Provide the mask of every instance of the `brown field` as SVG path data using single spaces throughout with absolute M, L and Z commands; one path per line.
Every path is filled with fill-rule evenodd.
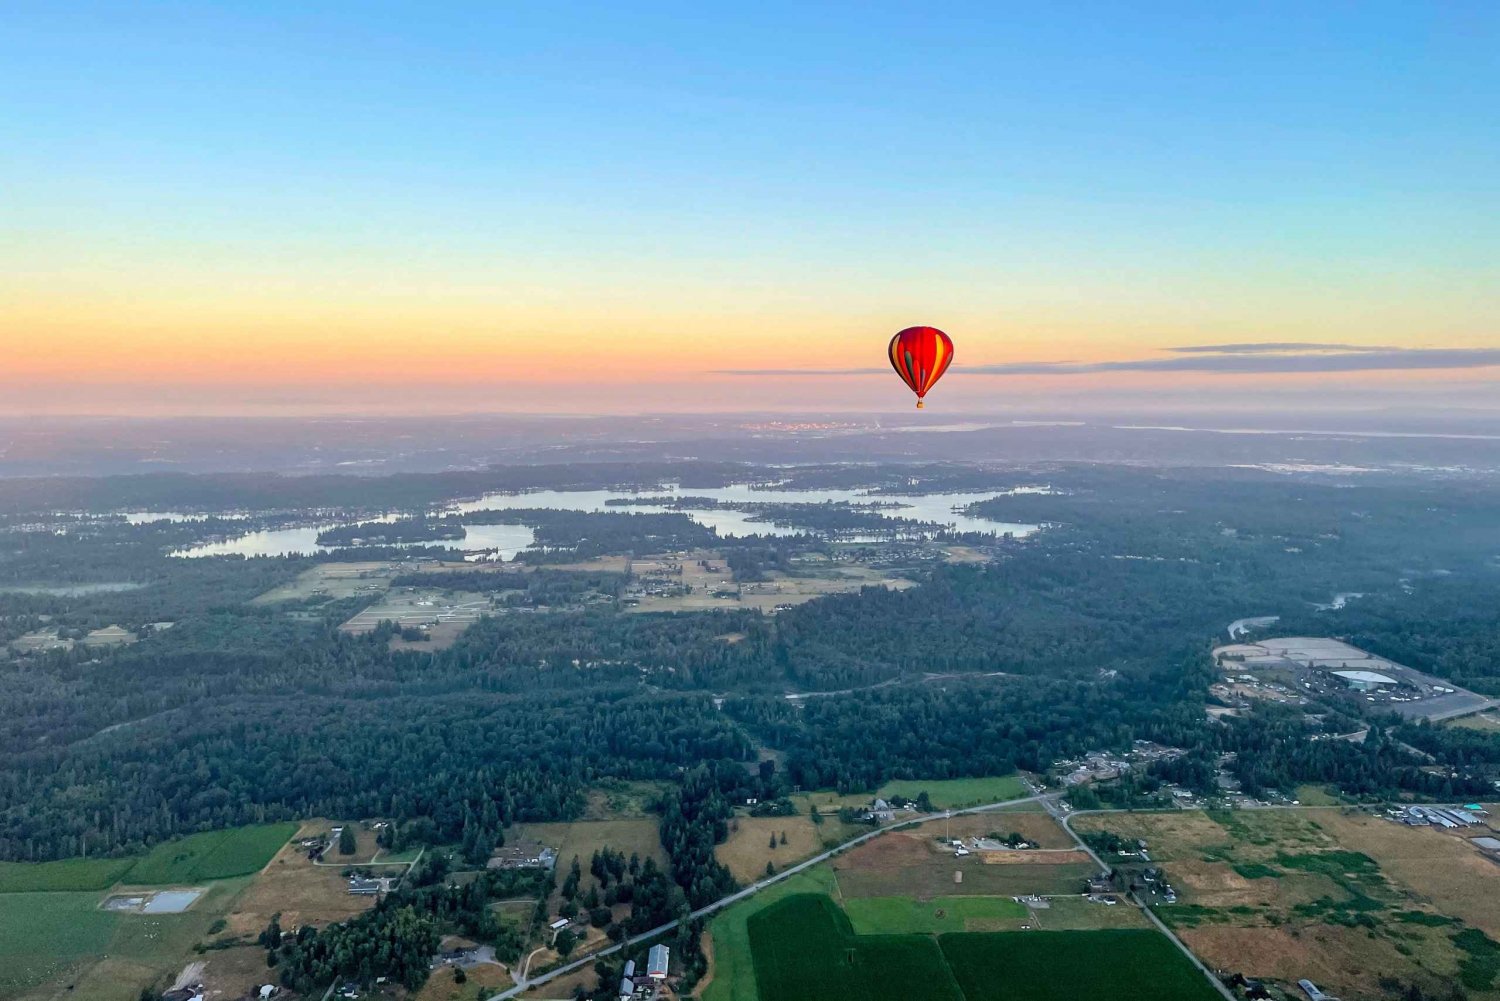
M 347 918 L 370 908 L 374 898 L 349 895 L 340 865 L 318 866 L 306 859 L 304 850 L 294 843 L 283 847 L 233 904 L 227 916 L 226 936 L 256 935 L 265 928 L 274 913 L 280 912 L 282 928 L 288 929 L 306 924 L 322 925 Z M 351 860 L 368 860 L 376 849 L 372 832 L 360 831 L 357 836 L 361 850 Z M 303 823 L 298 838 L 309 837 L 328 830 L 330 822 L 319 820 Z M 324 857 L 335 862 L 341 862 L 335 848 Z
M 1078 894 L 1083 879 L 1097 870 L 1082 852 L 1015 853 L 1025 858 L 1009 864 L 985 864 L 977 854 L 957 859 L 948 851 L 943 851 L 930 836 L 894 833 L 869 841 L 833 862 L 840 890 L 847 897 L 908 896 L 922 901 L 939 896 L 971 895 Z M 954 883 L 955 871 L 963 872 L 962 883 Z
M 1208 926 L 1178 930 L 1179 937 L 1211 968 L 1281 981 L 1293 993 L 1297 979 L 1307 978 L 1347 1001 L 1372 1001 L 1393 996 L 1379 986 L 1380 976 L 1395 976 L 1407 983 L 1415 982 L 1433 991 L 1433 996 L 1445 996 L 1457 968 L 1457 954 L 1440 929 L 1411 928 L 1412 940 L 1404 944 L 1422 959 L 1419 965 L 1397 951 L 1393 939 L 1361 929 L 1319 924 L 1302 927 L 1253 927 Z
M 822 851 L 825 829 L 841 829 L 842 825 L 834 818 L 826 819 L 823 825 L 816 825 L 805 815 L 785 817 L 738 817 L 730 822 L 730 836 L 715 852 L 717 858 L 730 869 L 737 880 L 747 883 L 763 877 L 767 861 L 771 862 L 778 871 L 789 865 Z M 771 849 L 769 843 L 771 836 L 782 832 L 787 835 L 787 844 Z
M 1077 826 L 1145 838 L 1185 904 L 1212 909 L 1207 912 L 1184 911 L 1177 932 L 1210 966 L 1291 984 L 1304 976 L 1346 1001 L 1392 997 L 1378 982 L 1383 975 L 1446 993 L 1462 957 L 1450 939 L 1462 925 L 1433 927 L 1400 921 L 1394 912 L 1413 910 L 1446 915 L 1500 938 L 1500 870 L 1466 840 L 1483 830 L 1469 829 L 1459 836 L 1429 828 L 1411 828 L 1347 808 L 1316 808 L 1294 810 L 1248 811 L 1210 815 L 1198 811 L 1092 815 L 1079 818 Z M 1368 927 L 1349 927 L 1322 916 L 1327 903 L 1354 899 L 1332 876 L 1288 868 L 1277 857 L 1282 854 L 1301 855 L 1335 849 L 1365 853 L 1379 865 L 1384 882 L 1366 887 L 1369 894 L 1387 906 L 1364 911 Z M 1260 863 L 1280 870 L 1280 875 L 1247 878 L 1233 867 Z M 1473 997 L 1496 997 L 1498 992 L 1470 992 Z M 1170 921 L 1173 909 L 1164 905 L 1159 912 Z
M 467 983 L 460 985 L 455 983 L 452 968 L 434 970 L 423 989 L 410 997 L 416 1001 L 471 1001 L 476 997 L 486 997 L 492 992 L 497 992 L 513 986 L 513 980 L 500 965 L 484 964 L 466 969 Z M 484 988 L 483 995 L 477 992 Z
M 252 599 L 251 604 L 261 605 L 316 597 L 331 600 L 384 592 L 389 587 L 389 579 L 398 572 L 394 564 L 387 562 L 346 562 L 342 563 L 324 563 L 305 571 L 289 582 L 272 589 Z
M 982 837 L 994 832 L 1004 836 L 1014 831 L 1044 849 L 1069 849 L 1074 847 L 1074 842 L 1055 820 L 1044 812 L 1024 812 L 1016 810 L 963 815 L 944 822 L 931 822 L 922 828 L 924 832 L 941 832 L 946 828 L 955 838 Z
M 1347 816 L 1338 811 L 1317 811 L 1318 822 L 1346 847 L 1362 852 L 1377 860 L 1385 873 L 1407 887 L 1414 902 L 1432 905 L 1442 913 L 1458 918 L 1498 939 L 1500 934 L 1500 868 L 1460 835 L 1444 833 L 1432 828 L 1412 828 L 1364 815 Z M 1469 829 L 1468 836 L 1490 833 L 1482 830 Z
M 573 858 L 578 856 L 583 873 L 581 886 L 585 890 L 595 882 L 588 871 L 591 857 L 595 851 L 606 847 L 622 852 L 628 857 L 633 853 L 638 853 L 642 860 L 653 857 L 659 865 L 666 865 L 666 854 L 660 843 L 658 818 L 652 816 L 640 818 L 562 823 L 541 823 L 518 825 L 506 835 L 508 841 L 530 839 L 558 850 L 557 881 L 561 886 Z

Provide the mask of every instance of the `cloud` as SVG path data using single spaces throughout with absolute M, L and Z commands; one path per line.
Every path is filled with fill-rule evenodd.
M 1213 345 L 1186 346 L 1165 348 L 1168 352 L 1182 354 L 1246 354 L 1316 352 L 1367 352 L 1401 350 L 1395 348 L 1377 347 L 1330 343 L 1288 342 L 1260 342 Z
M 954 366 L 953 373 L 972 375 L 1069 375 L 1120 372 L 1189 372 L 1235 374 L 1330 373 L 1337 372 L 1466 369 L 1500 366 L 1500 349 L 1355 347 L 1340 345 L 1285 343 L 1281 344 L 1239 344 L 1174 348 L 1173 356 L 1119 361 L 1093 362 L 1060 361 Z M 769 369 L 724 371 L 719 374 L 758 376 L 837 376 L 883 374 L 888 370 L 882 367 L 828 370 Z

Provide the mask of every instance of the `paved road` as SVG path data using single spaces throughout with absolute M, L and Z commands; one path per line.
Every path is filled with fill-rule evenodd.
M 751 896 L 764 889 L 870 840 L 909 825 L 943 818 L 984 812 L 1031 802 L 1041 802 L 1059 796 L 1058 791 L 955 810 L 926 814 L 873 830 L 761 880 L 689 914 L 690 920 L 713 914 Z M 519 983 L 511 988 L 490 997 L 487 1001 L 503 1001 L 517 996 L 529 988 L 543 984 L 593 964 L 596 960 L 675 929 L 679 922 L 674 920 L 604 949 L 593 952 L 578 960 Z
M 692 913 L 690 919 L 707 916 L 741 901 L 766 888 L 872 839 L 916 823 L 923 823 L 943 818 L 946 812 L 936 812 L 876 829 L 759 881 Z M 1121 809 L 1102 809 L 1065 812 L 1057 806 L 1064 791 L 1055 791 L 952 811 L 951 816 L 979 813 L 1039 801 L 1102 870 L 1112 869 L 1072 830 L 1071 821 L 1082 815 L 1129 812 Z M 485 1001 L 503 1001 L 517 996 L 529 988 L 541 985 L 590 965 L 596 960 L 674 929 L 679 922 L 672 921 L 531 979 L 490 997 Z M 1199 959 L 1147 905 L 1132 895 L 1130 900 L 1140 908 L 1155 927 L 1170 940 L 1228 1001 L 1236 1001 L 1235 997 Z M 1237 808 L 1275 810 L 1329 809 L 1307 805 L 1267 804 L 1263 806 Z
M 1146 903 L 1133 894 L 1128 894 L 1129 899 L 1140 909 L 1156 928 L 1172 942 L 1205 977 L 1218 993 L 1228 1001 L 1237 1001 L 1236 997 L 1219 979 L 1175 934 L 1154 912 Z M 1111 871 L 1113 866 L 1105 862 L 1070 826 L 1075 816 L 1087 813 L 1119 812 L 1111 810 L 1078 811 L 1070 814 L 1059 809 L 1054 801 L 1049 800 L 1043 803 L 1046 808 L 1060 823 L 1081 849 L 1089 855 L 1102 871 Z

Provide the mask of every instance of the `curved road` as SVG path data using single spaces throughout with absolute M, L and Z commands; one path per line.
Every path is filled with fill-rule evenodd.
M 688 920 L 707 916 L 741 901 L 766 888 L 870 840 L 896 830 L 951 815 L 956 816 L 983 812 L 1030 802 L 1041 802 L 1060 795 L 1057 791 L 956 810 L 931 813 L 873 830 L 758 881 L 691 913 Z M 490 997 L 486 1001 L 500 1001 L 515 997 L 526 990 L 590 965 L 598 959 L 674 929 L 680 921 L 674 920 L 615 944 L 533 978 L 519 982 L 511 988 Z
M 1202 961 L 1189 949 L 1146 903 L 1133 894 L 1127 894 L 1128 898 L 1139 908 L 1156 928 L 1172 942 L 1205 977 L 1221 996 L 1229 1001 L 1237 1001 L 1236 997 Z M 1071 813 L 1058 810 L 1054 802 L 1048 801 L 1043 804 L 1082 850 L 1086 852 L 1102 871 L 1113 871 L 1113 866 L 1104 862 L 1091 847 L 1072 830 L 1071 821 L 1075 816 L 1088 813 L 1107 813 L 1120 811 L 1106 809 L 1082 811 Z

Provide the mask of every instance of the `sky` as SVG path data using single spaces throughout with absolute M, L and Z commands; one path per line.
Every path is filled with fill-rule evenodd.
M 91 3 L 7 3 L 0 45 L 0 413 L 237 413 L 910 409 L 911 395 L 884 366 L 886 342 L 899 327 L 932 323 L 953 335 L 957 358 L 928 409 L 1071 409 L 1124 401 L 1285 399 L 1305 405 L 1399 402 L 1500 408 L 1500 7 L 1490 2 L 1315 4 L 681 4 Z

